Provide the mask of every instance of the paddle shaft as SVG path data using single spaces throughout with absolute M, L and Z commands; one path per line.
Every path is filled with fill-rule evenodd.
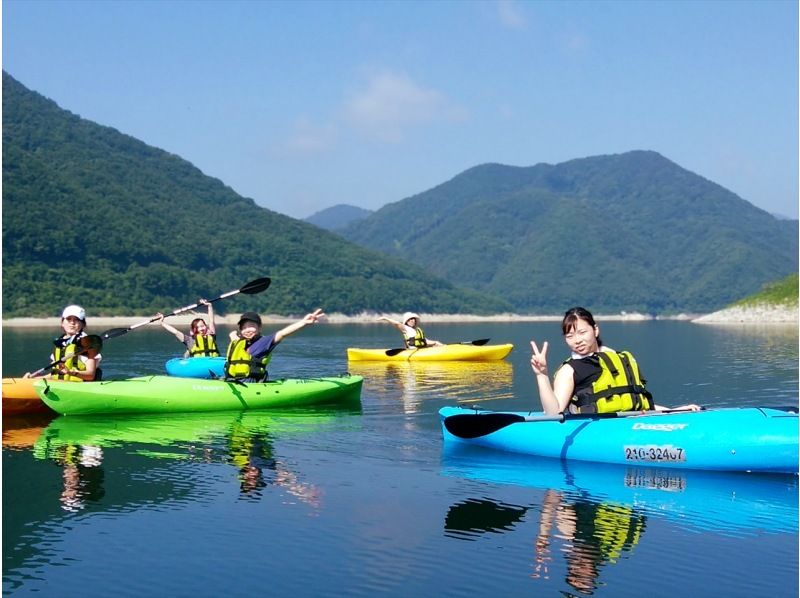
M 30 376 L 35 377 L 56 366 L 63 363 L 69 359 L 86 353 L 92 350 L 99 350 L 102 346 L 102 342 L 101 337 L 97 337 L 97 341 L 92 343 L 85 347 L 83 347 L 73 353 L 67 355 L 32 373 Z
M 224 293 L 217 297 L 208 301 L 209 304 L 235 295 L 240 293 L 249 294 L 257 294 L 267 289 L 272 281 L 269 277 L 263 277 L 249 282 L 238 289 Z M 127 333 L 135 329 L 161 319 L 162 315 L 153 317 L 125 328 L 118 328 L 105 331 L 101 336 L 105 339 L 117 337 Z M 180 314 L 197 308 L 201 303 L 194 303 L 174 310 L 170 313 L 163 316 L 164 318 Z
M 661 414 L 689 411 L 683 410 L 649 411 L 632 411 L 586 414 L 567 414 L 561 413 L 553 415 L 523 415 L 515 413 L 490 412 L 486 413 L 477 412 L 451 415 L 445 418 L 444 423 L 446 429 L 455 436 L 466 439 L 475 438 L 493 433 L 515 423 L 560 422 L 576 420 L 589 420 L 631 417 L 635 416 Z

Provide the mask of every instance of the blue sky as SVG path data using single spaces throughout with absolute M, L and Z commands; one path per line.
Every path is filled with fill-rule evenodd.
M 373 209 L 431 188 L 475 165 L 490 162 L 524 166 L 639 149 L 655 150 L 681 166 L 718 183 L 767 211 L 798 218 L 798 3 L 793 1 L 556 2 L 482 1 L 387 2 L 37 1 L 3 0 L 2 67 L 22 83 L 82 117 L 112 127 L 186 159 L 258 204 L 299 219 L 341 202 Z

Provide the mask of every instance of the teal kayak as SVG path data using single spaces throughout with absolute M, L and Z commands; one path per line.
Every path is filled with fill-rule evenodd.
M 679 411 L 619 413 L 595 415 L 566 415 L 548 416 L 541 413 L 519 412 L 495 412 L 445 406 L 439 412 L 445 442 L 459 442 L 504 451 L 559 459 L 637 465 L 658 466 L 663 468 L 790 473 L 798 473 L 798 408 L 779 409 L 762 407 L 709 409 L 696 412 Z
M 52 410 L 64 415 L 193 412 L 281 408 L 329 404 L 359 403 L 363 377 L 348 375 L 303 379 L 282 379 L 260 383 L 248 383 L 220 380 L 205 380 L 165 376 L 150 376 L 82 384 L 40 379 L 34 385 L 37 394 Z
M 220 378 L 224 376 L 225 357 L 211 357 L 199 356 L 201 357 L 179 358 L 175 358 L 168 360 L 165 364 L 165 368 L 168 375 L 173 376 L 191 378 Z

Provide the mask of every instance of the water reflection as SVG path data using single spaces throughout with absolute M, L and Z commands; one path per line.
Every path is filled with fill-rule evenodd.
M 415 413 L 421 411 L 421 404 L 428 399 L 449 399 L 463 403 L 477 402 L 513 398 L 513 368 L 510 363 L 503 361 L 479 362 L 350 362 L 348 368 L 350 373 L 363 376 L 367 385 L 384 398 L 401 396 L 404 413 Z
M 315 485 L 306 482 L 274 453 L 274 439 L 312 432 L 342 414 L 342 410 L 296 410 L 290 413 L 257 411 L 197 414 L 182 414 L 178 417 L 158 415 L 125 417 L 101 416 L 79 417 L 59 417 L 53 420 L 31 440 L 34 458 L 53 461 L 63 468 L 63 489 L 60 499 L 64 509 L 75 512 L 103 498 L 104 467 L 105 457 L 109 450 L 119 450 L 137 458 L 131 467 L 142 472 L 147 469 L 146 461 L 170 460 L 198 464 L 222 464 L 235 467 L 241 499 L 258 500 L 267 486 L 278 486 L 289 495 L 315 508 L 320 506 L 321 493 Z
M 766 534 L 796 535 L 798 528 L 798 480 L 796 475 L 759 475 L 680 471 L 562 461 L 496 453 L 467 446 L 445 448 L 442 464 L 442 474 L 481 482 L 480 495 L 460 500 L 450 507 L 445 517 L 445 535 L 452 538 L 475 541 L 487 533 L 506 533 L 525 526 L 532 537 L 531 576 L 535 579 L 549 579 L 558 568 L 554 562 L 560 553 L 564 555 L 564 578 L 572 589 L 590 595 L 600 586 L 600 569 L 632 556 L 634 547 L 642 543 L 648 517 L 664 518 L 690 532 L 709 532 L 730 537 L 760 537 Z M 523 504 L 511 504 L 491 497 L 492 492 L 499 493 L 496 484 L 520 486 L 534 489 L 531 499 Z
M 529 511 L 539 513 L 530 573 L 533 579 L 550 579 L 555 559 L 562 553 L 565 561 L 565 581 L 574 589 L 585 594 L 592 594 L 598 587 L 601 567 L 607 564 L 614 564 L 637 545 L 645 529 L 646 517 L 635 508 L 618 504 L 588 500 L 557 490 L 547 489 L 539 505 L 523 506 L 504 503 L 487 498 L 471 498 L 457 503 L 450 508 L 445 519 L 445 535 L 472 540 L 479 533 L 504 533 L 524 520 Z

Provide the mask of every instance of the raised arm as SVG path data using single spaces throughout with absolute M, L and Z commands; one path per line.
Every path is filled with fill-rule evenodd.
M 289 325 L 275 333 L 274 338 L 274 344 L 279 344 L 285 337 L 294 333 L 308 325 L 316 323 L 318 319 L 325 316 L 324 312 L 318 308 L 313 312 L 308 314 L 301 319 L 294 323 Z
M 213 308 L 213 304 L 205 299 L 199 299 L 198 303 L 202 305 L 206 305 L 208 313 L 208 334 L 212 335 L 216 334 L 215 320 L 215 316 Z
M 376 321 L 383 321 L 388 323 L 397 328 L 401 333 L 405 333 L 404 324 L 398 321 L 392 319 L 386 316 L 378 317 Z
M 531 367 L 536 378 L 540 399 L 544 412 L 549 415 L 555 415 L 565 411 L 574 390 L 573 371 L 571 366 L 565 364 L 557 370 L 552 386 L 550 381 L 547 362 L 548 341 L 544 342 L 540 351 L 535 341 L 531 341 L 532 354 L 531 361 Z
M 154 322 L 159 322 L 162 327 L 163 328 L 171 333 L 183 344 L 185 337 L 184 333 L 165 322 L 165 316 L 160 312 L 156 314 L 157 320 L 154 320 Z

